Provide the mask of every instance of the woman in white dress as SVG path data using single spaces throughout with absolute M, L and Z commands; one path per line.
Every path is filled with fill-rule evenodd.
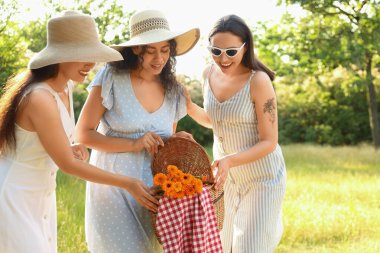
M 207 67 L 204 72 L 204 110 L 189 101 L 188 113 L 199 123 L 213 129 L 214 137 L 213 153 L 214 157 L 213 167 L 217 169 L 215 188 L 224 187 L 225 215 L 221 236 L 224 253 L 270 253 L 274 251 L 280 240 L 283 231 L 282 220 L 282 203 L 285 191 L 286 171 L 284 159 L 278 141 L 278 129 L 276 96 L 271 82 L 274 78 L 274 73 L 255 57 L 251 31 L 243 19 L 235 15 L 228 15 L 219 19 L 209 34 L 209 50 L 215 63 Z
M 74 144 L 74 119 L 72 97 L 72 81 L 83 82 L 85 78 L 96 62 L 104 62 L 122 60 L 122 56 L 116 51 L 102 44 L 99 40 L 94 19 L 87 15 L 72 11 L 68 11 L 59 16 L 48 21 L 48 40 L 47 47 L 37 54 L 30 60 L 28 68 L 23 74 L 8 81 L 0 102 L 0 253 L 25 253 L 29 252 L 50 253 L 57 252 L 57 235 L 55 193 L 56 179 L 56 172 L 59 167 L 64 172 L 96 183 L 107 184 L 123 188 L 130 192 L 138 201 L 154 210 L 157 203 L 156 199 L 150 195 L 149 190 L 138 180 L 104 171 L 90 165 L 86 161 L 88 154 L 84 146 Z

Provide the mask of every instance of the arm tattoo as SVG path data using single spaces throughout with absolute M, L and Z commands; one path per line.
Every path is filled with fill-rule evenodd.
M 276 108 L 274 100 L 274 98 L 270 98 L 272 99 L 268 99 L 266 103 L 264 105 L 264 113 L 268 113 L 270 118 L 269 119 L 272 124 L 276 123 L 275 122 L 276 112 Z

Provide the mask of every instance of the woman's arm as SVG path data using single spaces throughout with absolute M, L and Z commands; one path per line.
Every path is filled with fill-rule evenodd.
M 255 105 L 256 113 L 258 122 L 259 142 L 247 150 L 226 156 L 219 160 L 214 161 L 213 168 L 218 168 L 216 179 L 217 182 L 216 187 L 217 187 L 223 184 L 230 168 L 255 161 L 273 152 L 278 142 L 278 130 L 277 107 L 276 97 L 272 83 L 266 73 L 259 71 L 253 76 L 251 84 L 251 96 Z
M 192 118 L 199 124 L 207 128 L 212 128 L 211 120 L 210 119 L 207 113 L 204 109 L 193 102 L 192 102 L 190 93 L 185 89 L 185 95 L 187 99 L 187 111 L 188 115 Z M 209 67 L 207 67 L 203 72 L 203 73 L 202 77 L 204 81 L 209 71 Z
M 209 118 L 207 114 L 203 108 L 194 103 L 195 102 L 190 101 L 187 105 L 187 112 L 189 116 L 199 124 L 207 128 L 212 128 L 211 120 Z
M 76 134 L 78 142 L 82 143 L 90 148 L 106 152 L 139 152 L 145 148 L 149 153 L 157 152 L 158 145 L 163 145 L 163 142 L 159 135 L 152 132 L 148 132 L 142 137 L 138 139 L 116 138 L 103 135 L 96 130 L 101 118 L 107 109 L 102 105 L 101 86 L 94 86 L 91 90 L 83 107 L 76 127 Z
M 56 102 L 49 92 L 41 90 L 37 90 L 29 93 L 29 98 L 28 105 L 22 113 L 26 114 L 35 129 L 42 144 L 49 155 L 62 171 L 80 178 L 97 183 L 105 184 L 123 188 L 130 192 L 139 203 L 150 210 L 156 211 L 157 207 L 157 201 L 149 192 L 148 187 L 142 182 L 136 179 L 112 173 L 102 170 L 83 161 L 75 158 L 71 147 L 62 125 L 59 112 L 57 107 Z
M 236 166 L 258 160 L 272 152 L 275 148 L 278 142 L 278 129 L 277 106 L 277 101 L 273 86 L 267 74 L 263 72 L 257 72 L 252 79 L 251 88 L 251 96 L 255 105 L 258 125 L 259 142 L 251 148 L 246 151 L 231 157 L 231 165 Z

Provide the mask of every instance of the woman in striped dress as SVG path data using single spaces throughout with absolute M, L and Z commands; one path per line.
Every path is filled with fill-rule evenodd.
M 213 152 L 214 158 L 213 167 L 216 173 L 215 178 L 216 182 L 215 187 L 224 187 L 225 195 L 225 215 L 223 227 L 221 234 L 224 253 L 257 253 L 273 252 L 278 244 L 283 231 L 282 218 L 282 204 L 285 191 L 286 171 L 284 159 L 278 141 L 278 129 L 276 96 L 271 82 L 274 78 L 274 73 L 255 57 L 252 36 L 249 28 L 241 18 L 235 15 L 228 15 L 219 19 L 210 33 L 209 38 L 210 45 L 209 50 L 215 62 L 207 67 L 203 73 L 204 83 L 204 109 L 193 103 L 188 99 L 188 114 L 202 125 L 213 129 L 214 137 Z

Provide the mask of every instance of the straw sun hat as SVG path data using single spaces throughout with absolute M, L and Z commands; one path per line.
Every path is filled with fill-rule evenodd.
M 30 60 L 28 66 L 29 69 L 36 69 L 53 64 L 67 62 L 105 62 L 123 60 L 121 54 L 115 50 L 101 43 L 99 39 L 96 24 L 92 17 L 76 11 L 64 11 L 61 16 L 50 19 L 47 26 L 47 46 L 41 51 L 33 56 Z
M 189 51 L 197 42 L 199 40 L 200 32 L 198 28 L 194 28 L 189 30 L 185 32 L 179 32 L 171 31 L 167 20 L 163 13 L 159 11 L 155 10 L 144 10 L 133 15 L 130 20 L 130 40 L 121 44 L 110 46 L 113 48 L 120 51 L 125 47 L 129 47 L 149 44 L 156 43 L 173 39 L 177 42 L 177 48 L 176 46 L 177 55 L 182 55 Z

